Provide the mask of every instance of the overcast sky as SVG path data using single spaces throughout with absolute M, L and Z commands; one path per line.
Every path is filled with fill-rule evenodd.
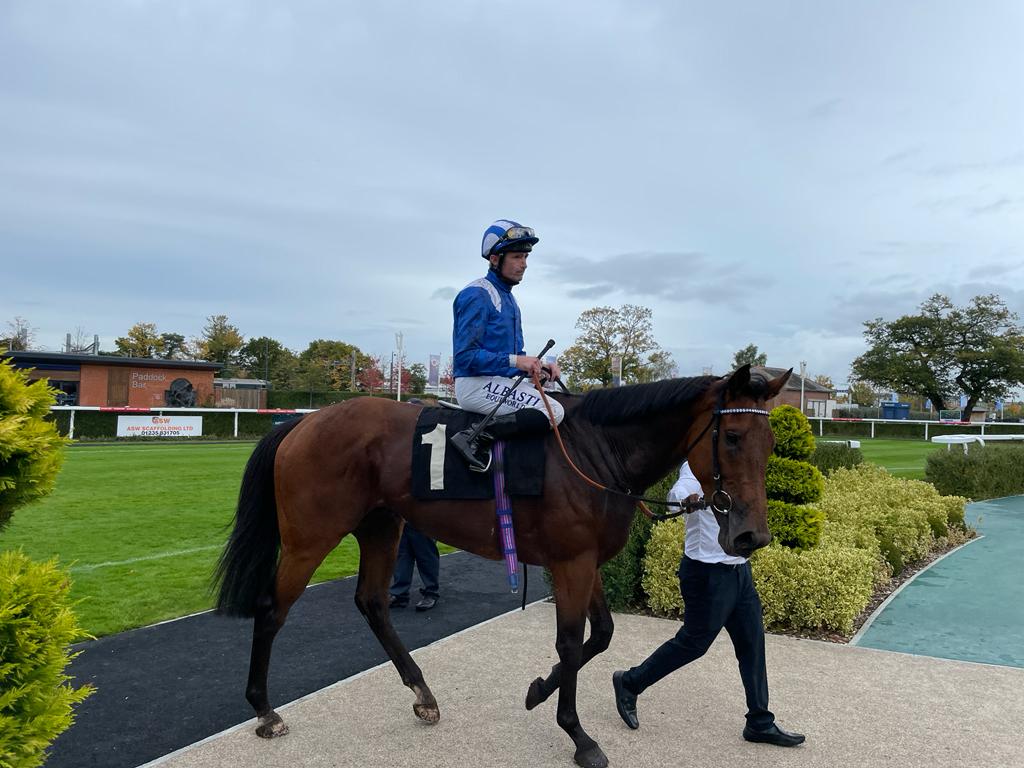
M 225 314 L 248 337 L 268 335 L 299 351 L 314 338 L 336 338 L 389 358 L 400 330 L 412 363 L 451 352 L 451 301 L 456 291 L 486 270 L 478 251 L 483 230 L 497 217 L 532 225 L 540 237 L 518 295 L 529 353 L 552 337 L 562 350 L 574 341 L 576 317 L 590 306 L 640 304 L 653 309 L 655 334 L 685 375 L 728 371 L 734 351 L 753 342 L 778 366 L 800 365 L 843 382 L 863 346 L 862 321 L 908 313 L 935 291 L 961 301 L 993 291 L 1024 315 L 1024 5 L 1014 2 L 533 2 L 374 3 L 0 0 L 0 323 L 21 315 L 36 328 L 39 345 L 57 351 L 69 330 L 100 335 L 105 350 L 135 322 L 154 322 L 160 331 L 198 336 L 208 314 Z

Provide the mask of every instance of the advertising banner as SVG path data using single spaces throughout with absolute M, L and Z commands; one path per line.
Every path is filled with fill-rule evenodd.
M 436 388 L 439 386 L 440 372 L 440 354 L 432 354 L 429 358 L 428 378 L 427 385 L 432 388 Z
M 190 437 L 202 435 L 202 416 L 157 415 L 147 416 L 118 416 L 116 436 L 121 437 Z

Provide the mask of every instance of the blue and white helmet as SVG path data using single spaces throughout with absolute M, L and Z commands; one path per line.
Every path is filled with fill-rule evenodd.
M 511 220 L 497 220 L 486 229 L 482 241 L 481 254 L 484 259 L 492 255 L 496 255 L 509 250 L 523 250 L 528 251 L 540 240 L 536 236 L 534 230 Z

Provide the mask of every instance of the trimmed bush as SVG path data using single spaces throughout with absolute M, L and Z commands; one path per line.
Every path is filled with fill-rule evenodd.
M 823 475 L 827 476 L 837 469 L 842 468 L 850 469 L 864 462 L 862 451 L 858 448 L 853 448 L 843 444 L 826 442 L 819 440 L 809 460 Z
M 27 373 L 13 367 L 9 360 L 0 360 L 0 532 L 5 527 L 15 508 L 47 494 L 52 490 L 64 458 L 63 447 L 67 441 L 59 435 L 53 422 L 47 420 L 49 409 L 55 402 L 54 392 L 44 379 L 29 383 Z
M 807 417 L 796 408 L 789 405 L 782 405 L 775 408 L 770 412 L 769 420 L 775 439 L 774 455 L 781 457 L 805 462 L 812 454 L 815 448 L 815 441 L 811 427 Z
M 876 560 L 869 551 L 837 544 L 828 544 L 826 539 L 818 548 L 800 551 L 773 544 L 757 552 L 752 559 L 754 580 L 764 608 L 764 619 L 766 627 L 800 630 L 831 630 L 849 634 L 856 618 L 866 607 L 874 591 Z
M 967 455 L 957 448 L 951 451 L 936 451 L 927 457 L 925 477 L 941 494 L 951 496 L 962 496 L 977 500 L 1024 494 L 1024 446 L 1016 445 L 973 446 Z
M 807 462 L 771 455 L 768 460 L 766 471 L 766 489 L 768 498 L 793 504 L 806 504 L 816 502 L 821 498 L 824 487 L 824 480 L 820 470 Z
M 809 549 L 817 545 L 820 540 L 825 514 L 813 506 L 789 504 L 781 501 L 768 500 L 767 521 L 774 541 L 783 546 L 798 549 Z
M 652 521 L 639 511 L 634 516 L 627 541 L 623 549 L 614 557 L 601 566 L 601 573 L 604 592 L 609 608 L 614 611 L 634 609 L 644 604 L 644 594 L 642 586 L 643 560 L 651 533 Z M 677 478 L 677 472 L 672 472 L 660 481 L 646 490 L 643 495 L 649 498 L 665 500 L 669 491 Z
M 883 556 L 896 575 L 908 564 L 923 557 L 936 545 L 936 540 L 946 537 L 951 525 L 963 529 L 963 517 L 966 498 L 941 495 L 927 482 L 895 478 L 879 466 L 863 464 L 853 469 L 837 469 L 830 477 L 819 505 L 829 522 L 836 522 L 873 532 Z
M 89 684 L 74 690 L 64 669 L 72 657 L 69 644 L 85 637 L 72 611 L 69 597 L 70 583 L 55 562 L 35 563 L 19 551 L 0 552 L 0 765 L 11 768 L 33 768 L 44 762 L 46 746 L 73 723 L 72 707 L 93 692 Z
M 679 590 L 678 569 L 683 554 L 685 535 L 685 517 L 680 517 L 654 524 L 643 561 L 642 585 L 647 597 L 647 605 L 656 614 L 668 616 L 681 616 L 683 611 L 683 601 Z

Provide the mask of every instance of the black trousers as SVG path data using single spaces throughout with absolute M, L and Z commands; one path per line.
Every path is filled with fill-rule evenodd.
M 419 573 L 422 586 L 420 591 L 422 595 L 437 598 L 439 594 L 439 568 L 440 564 L 439 553 L 435 540 L 428 537 L 406 523 L 401 537 L 390 595 L 408 600 L 413 574 L 414 563 Z
M 774 714 L 768 710 L 768 691 L 761 603 L 753 582 L 750 564 L 732 565 L 703 563 L 683 556 L 679 569 L 680 590 L 684 601 L 684 623 L 675 636 L 658 648 L 641 664 L 628 670 L 623 680 L 626 689 L 638 694 L 674 671 L 704 655 L 724 627 L 728 633 L 733 644 L 746 697 L 748 725 L 756 729 L 764 729 L 774 723 Z

